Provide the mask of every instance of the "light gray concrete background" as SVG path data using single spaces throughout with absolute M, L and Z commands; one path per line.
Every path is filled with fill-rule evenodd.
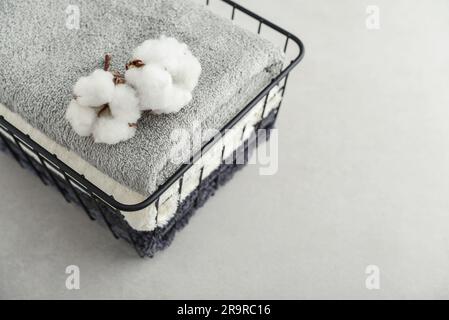
M 279 173 L 265 178 L 259 175 L 257 166 L 250 166 L 241 172 L 197 213 L 187 228 L 179 234 L 170 248 L 152 260 L 140 260 L 124 242 L 113 240 L 108 232 L 86 218 L 78 208 L 68 204 L 54 191 L 42 186 L 37 178 L 22 169 L 9 157 L 0 154 L 0 298 L 182 298 L 369 298 L 449 298 L 449 74 L 449 2 L 444 0 L 425 1 L 303 0 L 247 0 L 242 3 L 299 35 L 307 45 L 307 57 L 291 77 L 285 103 L 279 121 Z M 76 264 L 81 269 L 81 290 L 67 291 L 65 267 Z M 369 264 L 380 267 L 380 290 L 367 290 L 365 269 Z M 365 23 L 367 5 L 377 5 L 380 10 L 380 30 L 368 30 Z

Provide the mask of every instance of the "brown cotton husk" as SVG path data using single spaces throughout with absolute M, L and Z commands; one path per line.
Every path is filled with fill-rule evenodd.
M 104 60 L 104 71 L 109 71 L 110 65 L 110 63 L 112 59 L 111 55 L 107 54 L 106 53 Z
M 101 106 L 99 112 L 98 110 L 97 116 L 100 117 L 105 113 L 110 111 L 110 109 L 109 104 L 104 104 L 106 105 Z
M 145 66 L 145 63 L 141 60 L 134 60 L 132 61 L 127 64 L 126 65 L 126 70 L 129 70 L 131 68 L 141 68 Z
M 115 71 L 113 73 L 114 77 L 113 81 L 115 85 L 124 84 L 126 83 L 126 81 L 123 75 L 122 76 L 119 72 Z

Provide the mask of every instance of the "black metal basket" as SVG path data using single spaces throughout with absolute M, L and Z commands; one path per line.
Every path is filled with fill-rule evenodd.
M 129 205 L 118 201 L 103 191 L 45 149 L 8 122 L 4 117 L 0 116 L 0 148 L 10 153 L 22 167 L 30 168 L 41 180 L 44 184 L 54 186 L 64 197 L 69 202 L 74 202 L 82 207 L 90 219 L 102 222 L 109 228 L 115 238 L 122 238 L 133 244 L 140 257 L 152 257 L 154 253 L 168 246 L 171 242 L 177 230 L 182 228 L 197 208 L 201 207 L 217 188 L 227 182 L 238 169 L 242 167 L 241 161 L 235 159 L 248 159 L 251 151 L 257 144 L 259 137 L 255 134 L 247 140 L 234 153 L 231 159 L 223 159 L 221 166 L 205 179 L 200 178 L 201 184 L 179 205 L 175 216 L 168 225 L 150 232 L 142 232 L 134 230 L 125 220 L 120 211 L 131 212 L 142 210 L 153 204 L 158 208 L 160 197 L 175 183 L 179 182 L 181 187 L 184 174 L 194 165 L 195 161 L 205 154 L 218 140 L 212 139 L 202 147 L 201 151 L 191 159 L 188 164 L 184 164 L 155 192 L 141 203 Z M 285 94 L 289 73 L 301 61 L 304 55 L 304 48 L 302 43 L 297 37 L 276 25 L 234 2 L 229 0 L 216 0 L 230 7 L 229 17 L 234 21 L 238 23 L 238 15 L 242 14 L 248 19 L 256 23 L 257 33 L 262 35 L 264 30 L 275 34 L 283 41 L 284 51 L 294 51 L 294 57 L 278 76 L 229 122 L 221 129 L 220 133 L 224 134 L 226 130 L 233 128 L 249 111 L 262 101 L 264 105 L 264 111 L 259 123 L 255 125 L 255 129 L 271 129 L 275 124 L 282 102 L 265 116 L 265 110 L 270 93 L 273 88 L 280 87 L 282 98 Z M 211 5 L 210 0 L 206 0 L 206 4 Z

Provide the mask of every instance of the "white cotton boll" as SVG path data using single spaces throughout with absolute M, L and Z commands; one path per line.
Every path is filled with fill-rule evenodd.
M 130 127 L 129 122 L 123 122 L 122 120 L 111 117 L 100 117 L 95 124 L 93 132 L 93 135 L 95 143 L 102 143 L 112 145 L 128 140 L 134 137 L 136 131 L 136 127 Z
M 89 136 L 92 134 L 94 125 L 97 119 L 97 115 L 96 110 L 89 107 L 81 106 L 76 100 L 72 100 L 69 105 L 66 111 L 65 118 L 71 125 L 73 129 L 78 135 L 83 136 Z
M 127 82 L 136 88 L 139 97 L 141 110 L 151 110 L 157 113 L 170 113 L 178 111 L 189 103 L 192 98 L 191 92 L 174 84 L 171 76 L 166 70 L 159 66 L 150 64 L 140 68 L 131 68 L 126 72 L 125 77 Z
M 192 55 L 189 50 L 189 52 L 184 58 L 185 63 L 181 64 L 177 70 L 173 73 L 174 82 L 188 90 L 192 92 L 197 85 L 202 71 L 201 65 L 197 58 Z
M 139 101 L 133 88 L 126 84 L 118 84 L 115 88 L 113 96 L 109 105 L 112 116 L 117 119 L 121 121 L 126 122 L 132 124 L 137 122 L 141 116 L 141 112 L 139 108 Z
M 165 91 L 159 98 L 160 98 L 161 103 L 159 107 L 154 107 L 152 110 L 155 114 L 174 113 L 178 112 L 190 102 L 192 98 L 192 94 L 187 90 L 177 85 L 171 84 Z
M 165 36 L 162 36 L 158 39 L 151 39 L 146 41 L 136 48 L 133 54 L 133 60 L 141 60 L 147 64 L 156 64 L 167 68 L 170 73 L 172 73 L 177 69 L 179 64 L 182 63 L 181 59 L 184 51 L 188 50 L 187 45 L 183 44 L 179 42 L 174 38 L 169 38 Z
M 96 69 L 90 76 L 80 78 L 76 83 L 74 87 L 73 92 L 76 97 L 76 99 L 80 105 L 88 107 L 97 107 L 105 104 L 111 101 L 114 92 L 115 86 L 113 82 L 113 74 L 109 72 L 100 69 Z
M 201 65 L 197 58 L 194 56 L 186 44 L 180 42 L 176 39 L 172 37 L 162 36 L 158 39 L 147 40 L 134 50 L 133 60 L 141 60 L 146 64 L 156 64 L 165 68 L 172 76 L 175 83 L 184 88 L 193 91 L 197 84 L 202 70 Z
M 127 81 L 137 89 L 141 104 L 142 110 L 152 110 L 156 113 L 166 113 L 177 112 L 188 104 L 192 98 L 192 92 L 198 83 L 201 72 L 201 65 L 197 58 L 193 55 L 186 44 L 180 42 L 174 38 L 162 36 L 158 39 L 148 40 L 135 49 L 133 56 L 133 60 L 141 60 L 145 66 L 138 68 L 130 68 L 125 75 Z
M 126 82 L 138 89 L 138 94 L 141 95 L 141 94 L 151 90 L 147 90 L 147 88 L 152 88 L 158 90 L 162 90 L 166 88 L 172 84 L 172 78 L 170 74 L 161 66 L 152 64 L 148 64 L 143 67 L 139 68 L 131 68 L 125 72 L 125 76 Z M 151 95 L 151 92 L 147 93 Z

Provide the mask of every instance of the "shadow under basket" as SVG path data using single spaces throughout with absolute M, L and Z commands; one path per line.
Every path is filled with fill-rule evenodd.
M 199 159 L 198 155 L 192 158 L 191 163 L 182 165 L 176 173 L 171 177 L 153 194 L 143 202 L 135 205 L 128 205 L 118 202 L 60 160 L 11 124 L 4 117 L 0 116 L 0 149 L 12 155 L 19 164 L 35 173 L 45 185 L 52 186 L 58 190 L 67 201 L 79 205 L 85 212 L 90 219 L 98 221 L 109 229 L 117 240 L 121 238 L 132 244 L 141 257 L 153 257 L 155 253 L 168 247 L 171 243 L 177 231 L 185 227 L 196 210 L 204 205 L 210 197 L 214 195 L 218 188 L 226 183 L 247 163 L 250 156 L 258 144 L 270 138 L 270 130 L 274 127 L 282 103 L 282 99 L 273 107 L 268 108 L 267 103 L 274 89 L 283 98 L 285 92 L 289 73 L 302 59 L 304 55 L 304 46 L 297 37 L 236 3 L 228 0 L 215 0 L 230 6 L 230 18 L 235 22 L 238 13 L 256 22 L 256 33 L 261 34 L 265 29 L 277 34 L 285 39 L 284 51 L 288 53 L 290 44 L 294 44 L 294 58 L 270 84 L 265 88 L 227 124 L 219 132 L 224 136 L 227 130 L 234 128 L 247 119 L 254 111 L 258 111 L 259 119 L 251 124 L 252 134 L 242 138 L 240 145 L 228 158 L 222 160 L 220 165 L 203 179 L 201 176 L 198 186 L 179 202 L 175 214 L 166 225 L 149 232 L 136 230 L 129 225 L 121 212 L 129 212 L 138 211 L 153 205 L 158 207 L 160 198 L 176 183 L 182 184 L 182 180 L 187 171 L 195 165 L 194 159 Z M 200 155 L 206 154 L 217 142 L 215 138 L 203 146 Z M 207 1 L 207 5 L 216 1 Z

